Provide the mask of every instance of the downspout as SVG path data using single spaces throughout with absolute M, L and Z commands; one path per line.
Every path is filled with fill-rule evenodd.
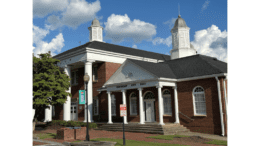
M 220 87 L 220 83 L 218 77 L 216 76 L 215 78 L 217 82 L 218 93 L 219 105 L 220 113 L 221 127 L 222 134 L 220 135 L 224 136 L 225 134 L 224 128 L 223 115 L 222 105 L 221 96 Z
M 227 120 L 228 112 L 228 108 L 227 110 L 228 105 L 227 100 L 226 85 L 226 82 L 225 81 L 227 80 L 227 76 L 226 75 L 224 81 L 223 79 L 224 91 L 224 96 L 225 102 L 226 114 L 226 118 Z

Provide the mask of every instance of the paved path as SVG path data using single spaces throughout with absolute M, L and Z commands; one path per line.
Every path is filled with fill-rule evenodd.
M 194 136 L 199 136 L 205 138 L 218 140 L 222 140 L 227 141 L 227 137 L 225 136 L 215 135 L 211 134 L 207 134 L 195 132 L 179 132 L 178 135 Z

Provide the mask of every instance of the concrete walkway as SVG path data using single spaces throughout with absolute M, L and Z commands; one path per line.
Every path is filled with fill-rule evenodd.
M 177 135 L 193 136 L 199 136 L 205 138 L 218 140 L 222 140 L 227 141 L 227 137 L 225 136 L 215 135 L 211 134 L 207 134 L 195 132 L 178 132 Z

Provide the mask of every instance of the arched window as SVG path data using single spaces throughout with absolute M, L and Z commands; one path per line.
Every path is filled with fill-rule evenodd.
M 134 92 L 130 94 L 130 99 L 129 97 L 130 101 L 130 115 L 137 115 L 137 96 Z
M 205 97 L 205 93 L 203 88 L 199 86 L 198 86 L 194 88 L 193 91 L 193 98 L 194 110 L 194 114 L 197 115 L 206 115 L 206 106 Z
M 163 99 L 164 109 L 164 114 L 167 115 L 172 115 L 172 111 L 171 96 L 170 91 L 167 89 L 163 91 L 163 97 L 162 95 Z
M 111 103 L 112 107 L 111 105 L 112 109 L 112 116 L 116 116 L 116 100 L 115 95 L 111 95 Z
M 155 99 L 155 97 L 153 93 L 151 92 L 147 92 L 144 97 L 144 99 Z

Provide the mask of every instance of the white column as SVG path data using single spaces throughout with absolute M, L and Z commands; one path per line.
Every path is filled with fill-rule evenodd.
M 224 126 L 223 116 L 222 103 L 221 97 L 220 84 L 218 77 L 215 77 L 215 78 L 217 81 L 218 95 L 219 102 L 220 116 L 221 124 L 222 134 L 220 135 L 224 136 L 225 135 Z
M 84 86 L 85 90 L 87 88 L 87 91 L 89 93 L 85 93 L 88 94 L 88 122 L 94 122 L 93 119 L 92 104 L 93 106 L 93 96 L 92 81 L 92 76 L 93 78 L 92 71 L 92 63 L 96 60 L 86 60 L 88 61 L 84 61 L 85 65 L 85 74 L 87 73 L 90 77 L 88 84 L 88 87 L 86 87 L 86 85 L 84 82 Z M 86 115 L 87 111 L 86 106 L 85 104 L 84 117 L 84 121 L 82 122 L 86 122 L 87 120 L 87 115 L 86 117 L 87 113 Z
M 164 106 L 163 108 L 162 95 L 161 90 L 162 86 L 157 86 L 158 90 L 158 100 L 159 114 L 159 125 L 165 125 L 163 121 L 163 110 Z
M 123 104 L 126 104 L 126 99 L 125 90 L 121 90 L 122 94 L 123 102 Z M 126 111 L 126 116 L 124 116 L 124 124 L 128 124 L 127 121 L 127 113 Z M 128 111 L 128 107 L 126 105 L 127 109 Z
M 111 92 L 107 92 L 108 96 L 108 124 L 113 124 L 112 119 L 112 114 L 111 101 Z
M 143 107 L 143 99 L 142 92 L 142 88 L 138 88 L 139 92 L 139 109 L 140 123 L 138 124 L 145 124 L 144 121 L 145 116 L 144 118 L 144 113 L 143 110 L 144 110 Z
M 175 106 L 174 104 L 175 108 L 175 117 L 176 121 L 175 122 L 176 124 L 180 123 L 179 118 L 179 113 L 178 100 L 177 88 L 177 84 L 174 88 L 174 98 Z
M 69 96 L 67 96 L 67 100 L 66 101 L 63 105 L 63 119 L 64 121 L 68 121 L 71 120 L 70 114 L 71 104 L 71 97 Z M 65 72 L 71 79 L 71 75 L 70 66 L 66 65 L 64 69 Z M 67 92 L 71 93 L 71 88 L 70 86 L 68 91 L 67 89 Z
M 44 122 L 48 122 L 52 121 L 52 106 L 50 105 L 49 104 L 47 108 L 45 108 L 45 118 Z

